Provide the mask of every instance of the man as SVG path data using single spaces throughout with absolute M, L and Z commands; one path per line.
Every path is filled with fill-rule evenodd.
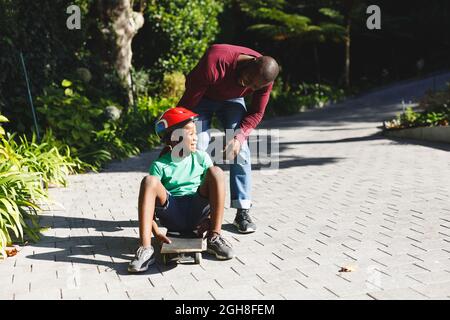
M 230 177 L 231 207 L 238 209 L 233 223 L 241 233 L 251 233 L 257 229 L 249 214 L 249 210 L 251 206 L 251 157 L 247 139 L 251 132 L 260 122 L 263 117 L 270 95 L 274 81 L 279 72 L 279 66 L 273 58 L 261 54 L 249 48 L 224 44 L 211 45 L 197 65 L 188 75 L 186 79 L 186 90 L 178 105 L 191 109 L 199 114 L 198 129 L 198 150 L 207 150 L 210 137 L 208 131 L 210 129 L 212 117 L 215 113 L 225 129 L 234 129 L 234 135 L 227 143 L 224 149 L 228 159 L 233 159 L 239 156 L 240 161 L 234 161 L 230 166 Z M 252 102 L 248 110 L 243 97 L 252 93 Z

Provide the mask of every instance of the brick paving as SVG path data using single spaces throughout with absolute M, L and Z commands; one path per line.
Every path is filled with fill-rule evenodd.
M 202 265 L 166 266 L 159 262 L 142 275 L 129 275 L 126 270 L 137 244 L 137 197 L 140 182 L 158 151 L 149 152 L 123 162 L 113 163 L 104 172 L 71 176 L 68 188 L 51 189 L 50 195 L 57 202 L 42 214 L 42 225 L 49 226 L 40 242 L 23 247 L 19 254 L 0 263 L 0 299 L 413 299 L 450 299 L 450 145 L 387 139 L 380 134 L 380 123 L 402 109 L 401 100 L 409 101 L 419 97 L 433 82 L 432 78 L 419 81 L 401 83 L 354 98 L 340 104 L 294 116 L 270 120 L 263 123 L 262 128 L 279 129 L 279 170 L 273 172 L 255 164 L 252 215 L 259 228 L 255 234 L 243 235 L 235 233 L 231 225 L 235 211 L 225 208 L 224 234 L 234 247 L 236 258 L 229 261 L 219 261 L 205 253 Z M 433 79 L 438 87 L 450 79 L 450 74 L 442 74 Z M 352 268 L 353 272 L 338 272 L 342 267 Z

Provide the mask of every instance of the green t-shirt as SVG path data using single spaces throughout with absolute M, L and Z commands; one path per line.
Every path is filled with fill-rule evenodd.
M 180 161 L 172 161 L 171 153 L 169 152 L 153 162 L 149 170 L 150 175 L 158 177 L 165 188 L 174 196 L 181 196 L 194 194 L 203 181 L 206 173 L 207 169 L 213 165 L 212 161 L 209 155 L 204 151 L 197 150 L 197 151 L 184 158 Z

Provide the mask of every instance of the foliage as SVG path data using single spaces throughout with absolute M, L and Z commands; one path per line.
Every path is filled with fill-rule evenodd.
M 56 138 L 71 146 L 72 151 L 76 152 L 85 146 L 91 144 L 94 137 L 94 129 L 99 126 L 99 117 L 103 112 L 103 107 L 93 103 L 84 93 L 84 89 L 80 83 L 73 83 L 66 79 L 62 81 L 60 86 L 54 85 L 45 88 L 42 96 L 38 97 L 37 102 L 38 107 L 37 109 L 45 118 L 45 126 L 52 128 Z
M 213 0 L 163 0 L 159 1 L 150 1 L 146 11 L 146 17 L 147 21 L 143 29 L 141 41 L 138 39 L 140 35 L 137 36 L 136 54 L 139 61 L 139 55 L 141 55 L 141 60 L 153 61 L 153 65 L 147 66 L 153 69 L 161 78 L 164 73 L 176 71 L 187 73 L 194 67 L 207 48 L 213 41 L 219 30 L 218 27 L 217 17 L 223 8 L 221 1 Z M 145 51 L 145 57 L 139 51 L 139 47 Z M 143 37 L 144 34 L 151 34 L 151 37 Z M 140 47 L 138 43 L 142 43 Z M 144 50 L 147 48 L 151 50 Z
M 298 112 L 302 112 L 308 109 L 317 108 L 321 108 L 332 103 L 336 103 L 344 98 L 344 90 L 334 88 L 328 85 L 320 84 L 314 84 L 302 83 L 294 87 L 288 91 L 282 91 L 283 84 L 281 79 L 277 79 L 272 92 L 272 96 L 269 102 L 269 105 L 266 112 L 269 116 L 277 116 L 293 114 Z
M 25 172 L 29 172 L 40 173 L 43 185 L 47 188 L 51 185 L 67 186 L 67 178 L 70 173 L 74 173 L 78 163 L 80 165 L 79 160 L 75 162 L 70 155 L 70 150 L 68 146 L 64 146 L 61 153 L 57 147 L 51 144 L 51 138 L 48 137 L 49 133 L 44 136 L 42 143 L 37 143 L 36 135 L 33 135 L 32 139 L 28 140 L 25 136 L 19 138 L 19 143 L 14 139 L 16 134 L 9 135 L 9 137 L 3 141 L 4 155 L 8 161 L 20 168 Z
M 415 111 L 411 106 L 406 107 L 404 112 L 398 114 L 396 118 L 389 121 L 384 121 L 384 129 L 396 129 L 426 126 L 448 126 L 450 122 L 450 83 L 447 89 L 435 92 L 428 92 L 420 101 L 418 107 L 419 110 Z
M 39 230 L 36 218 L 36 214 L 40 208 L 37 203 L 47 197 L 45 192 L 40 183 L 40 177 L 39 173 L 29 173 L 21 171 L 11 163 L 5 161 L 0 163 L 0 256 L 6 257 L 5 248 L 13 243 L 13 239 L 23 239 L 26 234 L 30 239 L 35 241 L 39 239 L 38 230 Z
M 87 17 L 90 0 L 49 0 L 37 1 L 15 0 L 1 0 L 0 5 L 0 99 L 0 110 L 11 119 L 13 128 L 20 132 L 26 132 L 31 127 L 32 118 L 28 103 L 25 82 L 19 54 L 23 53 L 28 73 L 31 83 L 31 94 L 36 94 L 45 86 L 58 78 L 60 74 L 66 72 L 75 65 L 83 65 L 90 56 L 85 44 L 87 37 L 89 19 L 83 19 L 82 29 L 75 32 L 68 30 L 65 26 L 67 17 L 65 13 L 67 7 L 73 4 L 80 6 L 82 16 Z
M 321 82 L 319 68 L 319 56 L 317 46 L 326 42 L 337 43 L 342 42 L 345 38 L 345 29 L 342 23 L 342 15 L 337 11 L 330 8 L 315 8 L 308 15 L 297 8 L 291 2 L 283 0 L 255 0 L 245 1 L 238 1 L 240 10 L 249 17 L 251 22 L 247 29 L 250 34 L 255 35 L 257 39 L 265 44 L 265 47 L 270 48 L 271 54 L 277 56 L 281 63 L 282 67 L 281 77 L 285 80 L 285 86 L 287 89 L 290 85 L 290 79 L 299 71 L 289 67 L 298 65 L 298 55 L 305 51 L 314 51 L 314 56 L 307 59 L 313 58 L 316 76 L 315 80 Z M 314 20 L 310 17 L 311 13 L 315 15 Z
M 169 108 L 174 107 L 179 98 L 152 98 L 148 96 L 138 97 L 137 106 L 137 110 L 134 112 L 130 112 L 123 117 L 122 126 L 125 135 L 130 142 L 141 150 L 146 150 L 159 144 L 159 139 L 154 132 L 154 124 L 155 120 L 161 113 Z
M 62 176 L 51 169 L 60 169 L 59 165 L 66 166 L 70 166 L 70 163 L 61 161 L 55 161 L 54 150 L 47 152 L 43 151 L 46 147 L 32 146 L 20 147 L 13 141 L 11 136 L 0 126 L 0 170 L 0 257 L 6 258 L 6 253 L 5 248 L 11 245 L 14 240 L 23 240 L 25 235 L 32 240 L 38 240 L 39 236 L 38 233 L 39 229 L 36 215 L 39 209 L 39 201 L 45 200 L 47 197 L 42 180 L 53 180 Z M 0 114 L 0 124 L 8 121 L 8 119 Z M 42 150 L 33 154 L 26 152 L 33 148 Z M 36 172 L 38 167 L 43 167 L 47 169 L 45 172 Z M 33 159 L 27 159 L 30 155 Z
M 121 158 L 136 154 L 139 150 L 122 139 L 120 126 L 114 122 L 120 115 L 119 108 L 114 108 L 114 102 L 102 98 L 94 100 L 87 96 L 88 91 L 85 87 L 86 85 L 78 81 L 71 81 L 64 79 L 59 87 L 55 84 L 44 89 L 44 94 L 37 99 L 38 111 L 44 116 L 46 128 L 50 128 L 53 132 L 56 139 L 70 146 L 70 152 L 76 156 L 83 162 L 90 164 L 89 168 L 96 170 L 102 167 L 104 163 L 114 158 Z
M 81 165 L 76 166 L 78 172 L 87 169 L 98 170 L 107 162 L 113 159 L 122 159 L 136 154 L 155 145 L 157 140 L 152 133 L 154 120 L 160 113 L 168 108 L 173 107 L 179 98 L 181 82 L 185 77 L 180 73 L 172 75 L 173 79 L 169 77 L 167 81 L 168 94 L 175 95 L 175 97 L 165 98 L 152 98 L 147 95 L 142 95 L 137 97 L 136 107 L 124 112 L 122 108 L 112 101 L 100 98 L 90 98 L 90 96 L 97 96 L 96 92 L 92 92 L 89 85 L 76 81 L 63 80 L 60 85 L 52 85 L 45 89 L 43 95 L 37 99 L 38 110 L 45 120 L 45 127 L 52 130 L 55 140 L 70 146 L 70 153 L 80 160 Z
M 123 129 L 122 131 L 121 126 L 114 122 L 107 122 L 103 124 L 103 129 L 95 132 L 95 141 L 94 146 L 102 149 L 107 151 L 110 155 L 112 159 L 121 159 L 126 158 L 130 156 L 138 154 L 140 152 L 139 148 L 128 142 L 124 138 Z
M 154 90 L 157 88 L 151 83 L 150 78 L 149 72 L 143 69 L 137 70 L 134 68 L 132 68 L 131 72 L 133 83 L 135 95 L 139 97 L 142 96 L 147 96 L 152 89 Z
M 180 72 L 173 72 L 164 74 L 164 77 L 162 83 L 161 93 L 162 97 L 169 98 L 180 99 L 185 89 L 185 82 L 186 80 L 184 75 Z

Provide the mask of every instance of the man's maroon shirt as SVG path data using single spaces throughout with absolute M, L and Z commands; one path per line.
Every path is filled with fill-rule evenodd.
M 273 83 L 259 90 L 254 91 L 249 88 L 243 87 L 238 84 L 236 68 L 239 55 L 248 55 L 258 57 L 262 55 L 251 49 L 239 46 L 221 44 L 211 45 L 197 65 L 186 77 L 186 90 L 178 105 L 191 109 L 195 111 L 195 107 L 200 101 L 204 97 L 211 100 L 220 101 L 246 96 L 253 93 L 251 105 L 247 110 L 247 114 L 241 122 L 240 126 L 241 132 L 235 136 L 242 144 L 250 133 L 261 121 L 265 111 L 270 95 L 272 89 Z

